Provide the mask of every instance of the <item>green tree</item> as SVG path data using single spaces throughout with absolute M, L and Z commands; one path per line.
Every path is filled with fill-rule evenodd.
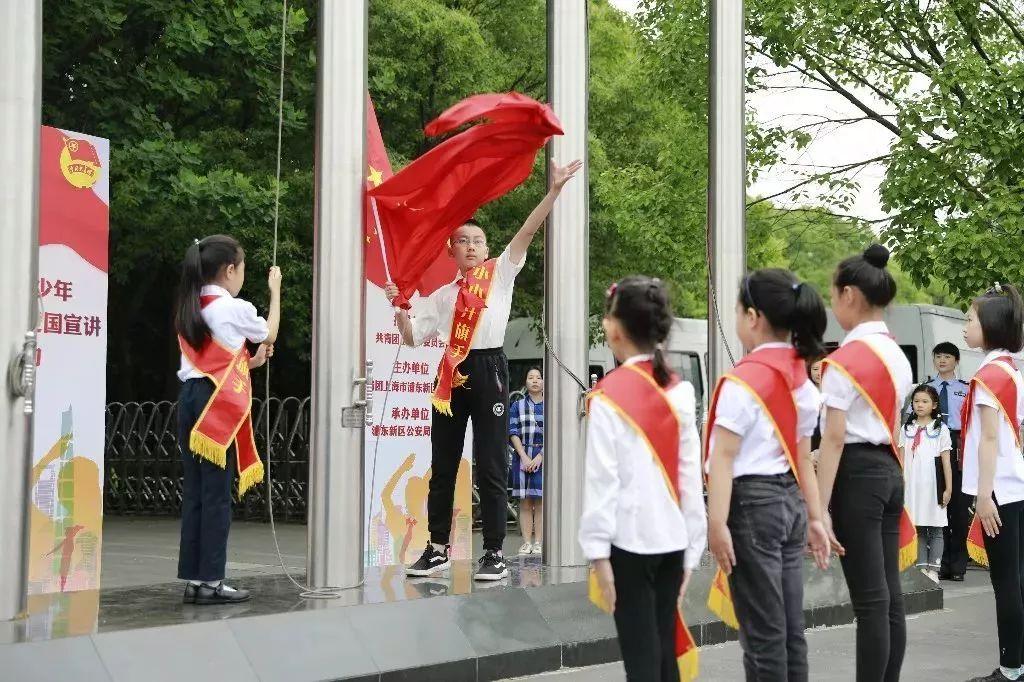
M 923 286 L 933 279 L 946 282 L 953 299 L 966 299 L 995 281 L 1024 280 L 1024 262 L 1016 246 L 1024 230 L 1024 212 L 1019 197 L 1024 185 L 1024 122 L 1020 114 L 1024 84 L 1024 65 L 1019 57 L 1024 46 L 1024 15 L 1019 4 L 1008 0 L 896 0 L 821 0 L 811 3 L 788 0 L 752 0 L 747 3 L 750 53 L 802 74 L 808 86 L 827 89 L 845 98 L 862 115 L 831 123 L 847 125 L 869 122 L 894 136 L 889 154 L 808 178 L 841 190 L 854 184 L 848 173 L 874 160 L 883 163 L 887 173 L 880 189 L 884 208 L 893 214 L 880 233 L 896 249 L 897 259 L 914 280 Z

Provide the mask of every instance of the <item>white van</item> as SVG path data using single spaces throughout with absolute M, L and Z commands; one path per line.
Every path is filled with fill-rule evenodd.
M 666 358 L 669 364 L 680 376 L 693 384 L 699 401 L 707 410 L 707 320 L 675 318 L 666 349 Z M 510 387 L 514 390 L 520 389 L 525 383 L 525 377 L 531 367 L 543 365 L 545 354 L 541 337 L 533 327 L 533 321 L 527 317 L 510 320 L 506 333 L 504 349 L 509 362 Z M 617 365 L 608 346 L 602 343 L 591 347 L 589 355 L 589 367 L 588 376 L 579 378 L 589 384 L 591 374 L 600 379 Z
M 940 342 L 948 341 L 960 349 L 961 360 L 958 372 L 961 378 L 968 379 L 976 372 L 984 358 L 983 352 L 966 348 L 962 333 L 966 318 L 965 314 L 953 308 L 921 304 L 891 306 L 886 312 L 885 321 L 909 360 L 915 383 L 922 383 L 934 375 L 932 349 Z M 845 333 L 836 321 L 833 312 L 828 310 L 828 325 L 825 336 L 826 347 L 830 350 L 838 346 Z

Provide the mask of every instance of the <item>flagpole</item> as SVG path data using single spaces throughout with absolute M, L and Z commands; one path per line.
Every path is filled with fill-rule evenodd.
M 383 238 L 381 225 L 376 201 L 374 197 L 370 197 L 371 206 L 375 225 L 375 231 L 377 235 L 386 277 L 387 283 L 393 283 L 388 262 L 385 244 Z

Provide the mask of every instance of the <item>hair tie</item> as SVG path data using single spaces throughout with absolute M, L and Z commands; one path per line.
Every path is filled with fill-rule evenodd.
M 994 287 L 995 292 L 1000 294 L 1004 292 L 1003 291 L 1001 284 L 997 281 L 996 280 Z
M 606 297 L 609 299 L 613 298 L 617 290 L 618 284 L 617 282 L 613 282 L 607 290 L 606 293 Z
M 198 239 L 194 239 L 194 241 L 193 245 L 197 245 L 196 246 L 200 245 L 200 240 Z
M 803 286 L 803 282 L 798 282 L 793 284 L 791 288 L 794 293 L 794 294 L 799 295 L 800 288 Z

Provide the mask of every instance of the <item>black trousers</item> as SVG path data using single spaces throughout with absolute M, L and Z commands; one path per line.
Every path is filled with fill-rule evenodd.
M 507 511 L 507 471 L 506 446 L 508 439 L 508 416 L 509 384 L 507 360 L 501 348 L 471 351 L 458 370 L 469 379 L 464 386 L 453 389 L 451 407 L 453 416 L 449 417 L 433 409 L 431 438 L 432 452 L 432 469 L 428 494 L 428 525 L 432 543 L 448 544 L 450 537 L 456 479 L 462 455 L 468 420 L 473 419 L 473 453 L 483 529 L 483 546 L 485 550 L 501 550 L 506 533 Z
M 969 510 L 973 500 L 973 496 L 962 493 L 962 471 L 959 460 L 960 431 L 950 430 L 952 445 L 950 456 L 951 462 L 953 491 L 946 509 L 948 525 L 943 530 L 943 538 L 944 542 L 940 573 L 952 575 L 965 575 L 969 559 L 966 541 L 969 528 L 970 514 Z
M 807 528 L 806 506 L 794 476 L 788 473 L 775 476 L 744 476 L 734 479 L 728 523 L 737 560 L 729 580 L 740 629 L 739 637 L 743 649 L 746 680 L 753 682 L 803 682 L 808 680 L 807 648 L 804 632 L 803 596 L 803 569 Z
M 990 578 L 993 588 L 996 606 L 996 617 L 1000 654 L 1000 665 L 1009 668 L 1017 668 L 1024 664 L 1024 586 L 1024 501 L 997 506 L 1002 525 L 999 534 L 994 538 L 983 536 L 990 567 Z
M 628 552 L 612 545 L 610 559 L 613 572 L 616 595 L 614 618 L 624 665 L 628 682 L 679 682 L 679 673 L 675 653 L 675 630 L 677 602 L 683 576 L 683 551 L 664 554 L 644 555 Z
M 231 497 L 235 455 L 234 444 L 229 448 L 226 465 L 224 469 L 191 452 L 189 448 L 190 433 L 214 391 L 214 384 L 206 378 L 188 380 L 183 384 L 178 401 L 178 441 L 183 467 L 183 489 L 178 578 L 210 582 L 221 580 L 225 577 L 227 540 L 231 521 Z
M 847 552 L 841 560 L 856 619 L 856 681 L 861 682 L 895 682 L 899 680 L 906 644 L 905 613 L 899 575 L 899 525 L 904 506 L 904 484 L 902 472 L 889 447 L 864 444 L 847 444 L 843 451 L 831 503 L 831 512 L 835 534 Z

